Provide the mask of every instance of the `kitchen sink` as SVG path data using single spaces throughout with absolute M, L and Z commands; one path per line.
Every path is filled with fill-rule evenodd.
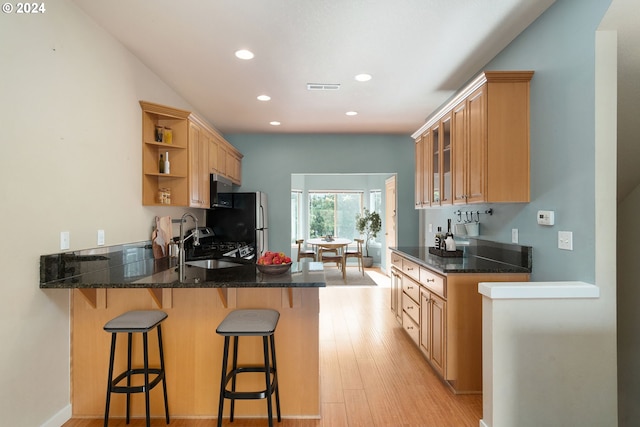
M 242 266 L 243 264 L 236 263 L 222 260 L 212 259 L 205 259 L 207 260 L 202 260 L 186 261 L 185 263 L 186 265 L 208 269 L 218 269 L 234 267 Z

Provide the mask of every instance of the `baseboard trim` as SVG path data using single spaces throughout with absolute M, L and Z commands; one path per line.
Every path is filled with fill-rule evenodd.
M 72 408 L 71 404 L 69 404 L 63 408 L 51 418 L 41 425 L 41 427 L 59 427 L 68 421 L 72 418 Z
M 490 427 L 481 419 L 479 422 L 479 427 Z

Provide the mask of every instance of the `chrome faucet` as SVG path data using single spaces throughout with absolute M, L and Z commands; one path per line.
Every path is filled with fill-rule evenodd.
M 179 233 L 180 237 L 179 246 L 179 270 L 180 280 L 182 280 L 184 276 L 183 274 L 184 270 L 186 256 L 185 255 L 184 244 L 186 240 L 193 237 L 193 246 L 199 246 L 199 240 L 198 221 L 196 217 L 188 212 L 183 214 L 180 221 L 180 229 Z M 183 226 L 186 221 L 186 217 L 191 217 L 195 223 L 195 227 L 192 233 L 188 236 L 184 237 L 184 228 Z

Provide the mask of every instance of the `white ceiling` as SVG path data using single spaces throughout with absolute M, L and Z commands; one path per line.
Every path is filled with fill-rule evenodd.
M 77 5 L 115 37 L 187 100 L 197 111 L 223 133 L 392 133 L 409 135 L 423 124 L 426 117 L 536 19 L 555 0 L 491 0 L 491 7 L 479 0 L 202 0 L 74 0 Z M 331 92 L 306 91 L 306 83 L 338 83 L 342 88 Z M 251 61 L 239 61 L 233 53 L 240 48 L 250 49 L 257 56 Z M 374 78 L 366 83 L 355 82 L 354 75 L 368 72 Z M 267 103 L 257 101 L 256 97 L 264 92 L 273 98 Z M 349 109 L 359 112 L 354 118 L 344 115 Z M 281 121 L 279 128 L 268 125 L 271 120 Z
M 72 0 L 83 10 L 123 44 L 192 105 L 196 111 L 223 133 L 386 133 L 411 135 L 428 116 L 550 6 L 555 0 L 176 0 Z M 618 30 L 619 50 L 618 198 L 622 200 L 640 181 L 640 169 L 636 165 L 640 155 L 640 102 L 640 85 L 636 82 L 640 73 L 640 8 L 635 0 L 614 0 L 601 28 Z M 331 92 L 306 91 L 306 83 L 338 83 L 342 88 Z M 233 53 L 240 48 L 251 49 L 256 55 L 252 61 L 239 61 Z M 360 73 L 370 73 L 374 79 L 365 83 L 356 82 L 353 77 Z M 266 103 L 255 100 L 259 94 L 269 94 L 273 99 Z M 358 116 L 349 117 L 344 114 L 350 110 L 358 111 Z M 281 127 L 268 125 L 271 120 L 281 121 Z

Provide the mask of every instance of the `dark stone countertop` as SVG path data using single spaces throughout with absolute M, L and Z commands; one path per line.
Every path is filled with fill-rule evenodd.
M 512 244 L 506 244 L 475 239 L 469 239 L 468 245 L 457 248 L 463 251 L 462 257 L 442 257 L 429 253 L 429 247 L 395 247 L 391 250 L 429 269 L 441 274 L 462 273 L 531 273 L 532 269 L 531 262 L 531 247 Z
M 293 263 L 289 272 L 279 275 L 270 275 L 259 272 L 254 263 L 244 263 L 237 259 L 226 259 L 232 262 L 240 264 L 236 267 L 209 269 L 186 265 L 184 271 L 184 277 L 180 280 L 176 258 L 168 258 L 154 259 L 151 250 L 144 241 L 139 244 L 133 244 L 82 251 L 41 256 L 41 275 L 40 288 L 46 289 L 93 288 L 213 288 L 274 287 L 326 287 L 326 282 L 322 263 Z

